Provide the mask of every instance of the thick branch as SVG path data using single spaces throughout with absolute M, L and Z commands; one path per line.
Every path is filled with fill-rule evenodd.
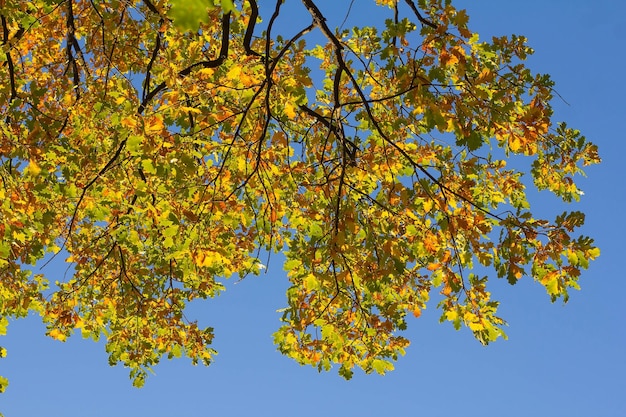
M 409 6 L 412 10 L 418 19 L 422 24 L 430 27 L 437 30 L 438 26 L 436 24 L 428 20 L 422 16 L 418 9 L 413 0 L 405 0 L 405 1 Z
M 8 102 L 9 105 L 17 96 L 16 84 L 15 79 L 15 73 L 14 64 L 8 47 L 5 54 L 6 60 L 8 66 L 9 78 L 11 93 Z M 4 15 L 0 16 L 3 32 L 3 40 L 2 44 L 6 47 L 8 43 L 9 39 L 9 32 L 8 25 L 6 19 Z M 11 117 L 7 115 L 6 122 L 8 123 Z
M 75 31 L 73 7 L 73 1 L 71 0 L 66 3 L 68 4 L 67 8 L 66 29 L 67 29 L 66 50 L 68 62 L 68 66 L 71 66 L 74 88 L 77 101 L 80 97 L 80 91 L 79 87 L 80 81 L 80 77 L 77 63 L 71 49 L 77 45 L 77 41 L 75 37 Z
M 245 50 L 248 55 L 252 55 L 262 57 L 261 54 L 251 49 L 251 43 L 254 30 L 258 16 L 258 8 L 256 0 L 249 0 L 250 7 L 251 9 L 251 13 L 244 37 L 243 41 L 243 45 Z

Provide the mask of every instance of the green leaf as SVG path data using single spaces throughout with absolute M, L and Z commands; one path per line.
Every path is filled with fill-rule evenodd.
M 347 380 L 349 380 L 351 379 L 353 375 L 353 371 L 349 367 L 345 366 L 342 365 L 339 370 L 339 375 L 340 375 Z
M 138 136 L 134 135 L 132 136 L 131 136 L 127 139 L 126 146 L 129 152 L 133 153 L 138 152 L 140 148 L 143 140 L 143 136 Z
M 151 160 L 146 159 L 141 161 L 142 167 L 145 172 L 153 175 L 157 173 L 157 171 L 153 164 Z
M 10 251 L 10 243 L 8 242 L 3 241 L 1 242 L 0 243 L 0 258 L 8 258 Z
M 436 271 L 434 271 L 431 277 L 432 282 L 431 280 L 433 286 L 436 288 L 440 286 L 441 286 L 443 277 L 441 271 L 439 270 Z
M 316 238 L 318 238 L 324 235 L 324 231 L 321 226 L 317 223 L 314 223 L 310 224 L 309 229 L 311 237 Z
M 139 388 L 143 387 L 144 383 L 145 385 L 146 372 L 142 371 L 137 371 L 133 376 L 131 372 L 131 376 L 133 379 L 132 383 L 134 387 Z
M 221 0 L 221 7 L 224 13 L 229 13 L 235 10 L 235 8 L 233 0 Z
M 171 357 L 180 358 L 182 355 L 182 350 L 180 345 L 176 344 L 174 344 L 171 348 L 170 354 L 171 352 L 170 359 Z
M 482 146 L 483 140 L 480 134 L 474 131 L 472 131 L 469 135 L 465 136 L 457 136 L 456 143 L 459 146 L 467 146 L 468 151 L 473 151 L 478 149 Z
M 171 0 L 171 7 L 167 14 L 172 20 L 174 25 L 180 30 L 184 32 L 192 31 L 197 31 L 202 23 L 208 23 L 208 16 L 207 9 L 215 7 L 205 0 Z M 226 1 L 222 0 L 222 8 L 225 10 L 223 3 L 230 3 L 230 7 L 234 7 L 232 1 Z
M 551 296 L 555 296 L 558 295 L 559 291 L 559 281 L 557 277 L 556 277 L 552 279 L 546 284 L 546 288 L 548 292 Z
M 287 260 L 284 264 L 283 267 L 285 271 L 290 271 L 296 268 L 301 265 L 302 262 L 300 260 L 296 259 L 289 259 L 291 260 Z
M 379 374 L 384 375 L 387 371 L 391 371 L 395 368 L 394 367 L 392 363 L 388 361 L 377 359 L 376 359 L 372 361 L 372 366 L 373 370 L 377 372 Z
M 315 290 L 319 289 L 319 282 L 316 277 L 312 274 L 309 274 L 306 279 L 306 283 L 305 284 L 307 289 L 310 290 Z
M 176 224 L 169 226 L 163 230 L 163 235 L 166 237 L 171 237 L 175 236 L 178 232 L 178 225 L 174 225 Z

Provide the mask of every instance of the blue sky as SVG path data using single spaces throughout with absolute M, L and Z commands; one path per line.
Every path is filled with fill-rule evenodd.
M 468 8 L 471 28 L 487 40 L 493 35 L 524 34 L 536 52 L 527 63 L 534 71 L 552 74 L 558 92 L 569 104 L 555 99 L 555 120 L 565 120 L 599 145 L 604 164 L 590 168 L 580 184 L 586 195 L 574 208 L 588 213 L 584 233 L 594 237 L 603 253 L 581 277 L 582 291 L 572 293 L 569 304 L 551 303 L 543 288 L 526 278 L 513 288 L 504 282 L 494 282 L 493 295 L 502 302 L 499 313 L 509 321 L 508 338 L 483 348 L 466 330 L 455 332 L 450 324 L 438 324 L 439 312 L 431 304 L 419 320 L 411 320 L 406 335 L 413 343 L 394 371 L 383 377 L 356 372 L 352 381 L 345 381 L 334 372 L 320 374 L 310 367 L 301 367 L 275 350 L 270 336 L 279 326 L 277 309 L 284 307 L 284 291 L 287 286 L 279 255 L 272 258 L 269 273 L 231 285 L 220 298 L 192 305 L 187 315 L 216 328 L 215 347 L 220 353 L 211 367 L 194 367 L 185 359 L 162 362 L 140 391 L 132 387 L 126 368 L 109 367 L 103 345 L 80 339 L 79 335 L 62 344 L 46 337 L 37 317 L 13 322 L 0 344 L 8 348 L 8 357 L 0 361 L 0 374 L 10 379 L 9 389 L 0 396 L 0 410 L 8 417 L 50 416 L 65 417 L 114 416 L 322 416 L 470 416 L 626 416 L 626 325 L 625 280 L 623 246 L 626 224 L 621 218 L 626 200 L 625 156 L 626 88 L 622 79 L 626 65 L 626 1 L 535 0 L 517 1 L 495 0 L 463 1 L 454 4 Z M 318 0 L 319 7 L 341 21 L 349 0 Z M 356 0 L 349 26 L 364 18 L 374 0 Z M 538 203 L 548 210 L 555 199 L 540 192 Z

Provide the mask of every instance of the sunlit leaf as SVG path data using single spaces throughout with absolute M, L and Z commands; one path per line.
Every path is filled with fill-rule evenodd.
M 322 15 L 322 1 L 292 2 L 293 13 L 279 3 L 190 0 L 100 2 L 2 1 L 3 38 L 0 137 L 0 334 L 6 333 L 9 319 L 38 314 L 53 339 L 64 341 L 75 333 L 104 343 L 110 364 L 128 367 L 134 386 L 143 386 L 150 370 L 164 358 L 189 357 L 192 363 L 210 364 L 214 356 L 212 327 L 200 327 L 186 306 L 222 294 L 227 279 L 260 274 L 266 263 L 272 276 L 277 252 L 284 253 L 287 288 L 274 341 L 281 353 L 320 371 L 334 369 L 349 380 L 356 368 L 385 375 L 410 344 L 404 333 L 435 298 L 441 321 L 467 330 L 483 345 L 506 337 L 490 287 L 500 277 L 513 284 L 529 278 L 545 288 L 548 299 L 567 301 L 571 290 L 580 288 L 582 274 L 601 253 L 591 238 L 579 234 L 586 215 L 572 208 L 549 220 L 541 217 L 532 190 L 547 190 L 568 204 L 586 198 L 576 182 L 587 166 L 601 162 L 597 148 L 577 130 L 552 120 L 554 84 L 548 75 L 535 74 L 524 64 L 532 51 L 523 36 L 501 36 L 481 43 L 466 12 L 455 8 L 456 1 L 415 2 L 415 9 L 394 1 L 378 0 L 379 10 L 353 28 L 328 27 L 335 19 Z M 43 263 L 67 261 L 67 273 L 50 276 L 31 273 Z M 264 280 L 271 291 L 276 281 Z

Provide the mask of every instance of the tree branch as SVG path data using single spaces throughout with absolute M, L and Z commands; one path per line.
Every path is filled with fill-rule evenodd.
M 179 77 L 184 77 L 190 74 L 196 67 L 209 68 L 217 68 L 228 58 L 230 30 L 230 12 L 223 15 L 222 20 L 222 32 L 220 53 L 216 59 L 208 61 L 203 61 L 195 63 L 182 70 L 178 74 Z M 149 102 L 158 94 L 167 88 L 166 82 L 162 82 L 147 94 L 143 99 L 137 111 L 138 114 L 142 114 Z
M 259 57 L 263 57 L 261 54 L 251 49 L 251 43 L 254 30 L 258 16 L 258 6 L 256 0 L 248 0 L 249 5 L 250 3 L 251 12 L 249 20 L 244 37 L 243 41 L 243 45 L 245 50 L 247 54 Z
M 438 26 L 434 23 L 433 22 L 428 20 L 422 16 L 417 7 L 413 1 L 414 0 L 405 0 L 405 1 L 409 6 L 412 10 L 418 19 L 422 24 L 430 27 L 434 29 L 438 29 Z
M 17 98 L 17 94 L 15 77 L 15 73 L 14 64 L 10 52 L 9 48 L 6 48 L 5 56 L 8 67 L 10 87 L 11 91 L 9 99 L 7 104 L 11 104 L 14 99 Z M 3 39 L 2 43 L 5 48 L 9 41 L 9 31 L 7 22 L 5 16 L 1 14 L 0 18 L 2 26 L 3 34 Z M 7 111 L 7 116 L 5 120 L 7 125 L 11 119 Z

